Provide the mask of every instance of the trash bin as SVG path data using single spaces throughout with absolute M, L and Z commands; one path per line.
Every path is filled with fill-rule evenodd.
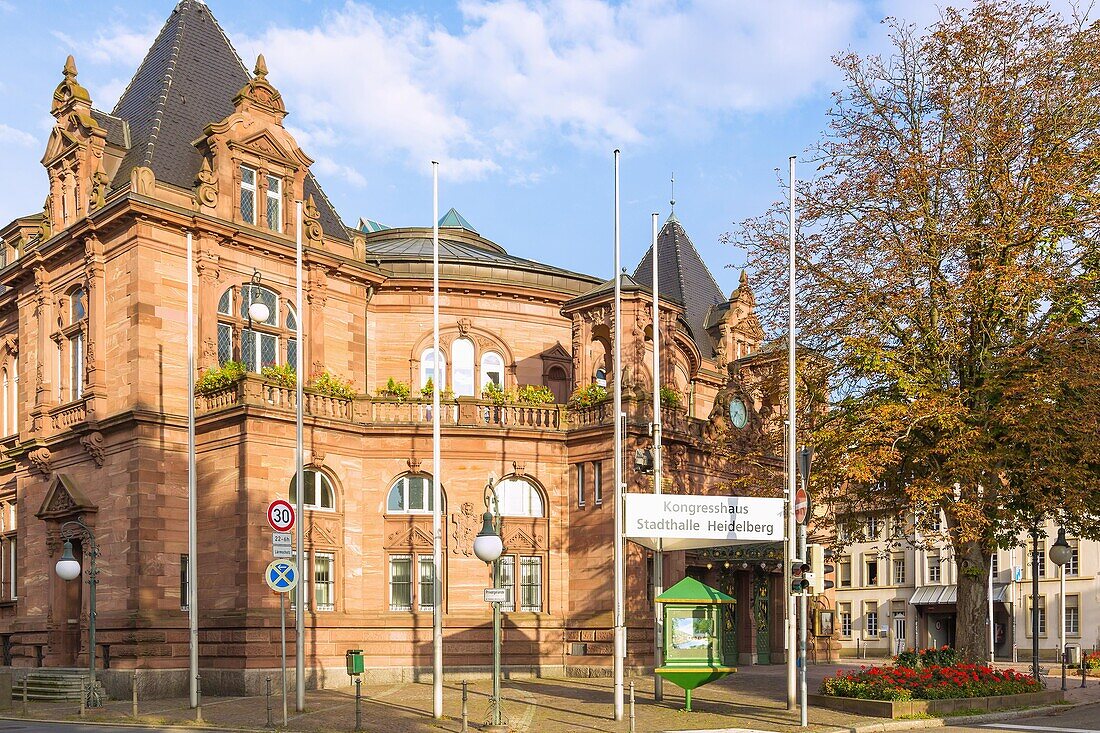
M 362 650 L 355 649 L 346 651 L 346 667 L 348 676 L 355 676 L 364 673 L 364 660 Z
M 1079 644 L 1071 644 L 1067 643 L 1065 647 L 1066 662 L 1067 666 L 1080 666 L 1081 662 L 1081 648 Z

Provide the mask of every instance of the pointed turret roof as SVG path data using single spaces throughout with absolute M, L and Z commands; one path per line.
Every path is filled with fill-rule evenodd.
M 448 227 L 465 229 L 476 234 L 478 232 L 456 209 L 452 207 L 446 213 L 439 221 L 439 227 L 442 228 Z
M 713 344 L 705 329 L 707 314 L 713 306 L 727 301 L 724 295 L 682 226 L 674 214 L 670 214 L 659 233 L 657 240 L 660 291 L 660 295 L 680 303 L 684 306 L 693 337 L 703 356 L 710 357 L 714 354 Z M 634 273 L 634 280 L 647 287 L 652 287 L 652 268 L 653 246 L 644 255 Z
M 113 181 L 113 188 L 127 184 L 133 167 L 144 166 L 151 168 L 157 180 L 190 189 L 200 168 L 202 156 L 192 142 L 201 137 L 206 126 L 222 120 L 234 112 L 234 97 L 253 80 L 228 38 L 206 5 L 198 0 L 181 0 L 175 7 L 111 114 L 128 123 L 130 146 Z M 311 173 L 305 181 L 305 197 L 314 196 L 324 231 L 327 235 L 348 241 L 348 233 Z

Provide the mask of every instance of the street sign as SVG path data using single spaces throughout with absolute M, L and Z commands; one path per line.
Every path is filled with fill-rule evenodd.
M 809 514 L 810 504 L 808 493 L 804 488 L 801 487 L 796 490 L 794 507 L 796 523 L 800 524 L 804 524 Z
M 275 559 L 268 565 L 264 573 L 264 580 L 272 590 L 284 593 L 294 589 L 298 582 L 298 573 L 296 564 L 293 560 Z
M 293 545 L 293 535 L 288 532 L 272 532 L 272 545 Z
M 507 603 L 508 599 L 508 588 L 486 588 L 484 591 L 484 601 L 488 603 Z
M 273 545 L 272 550 L 272 556 L 275 558 L 292 558 L 295 554 L 292 546 L 288 545 Z
M 293 527 L 295 523 L 295 514 L 293 506 L 287 501 L 282 499 L 277 499 L 272 501 L 268 508 L 267 513 L 268 520 L 271 527 L 278 532 L 289 532 Z

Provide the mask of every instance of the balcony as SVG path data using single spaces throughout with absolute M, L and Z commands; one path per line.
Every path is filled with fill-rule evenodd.
M 562 404 L 527 405 L 519 404 L 496 405 L 491 401 L 464 397 L 441 405 L 441 425 L 446 426 L 469 427 L 489 429 L 521 429 L 562 432 L 572 429 L 612 425 L 613 403 L 606 401 L 592 406 L 572 409 Z M 432 400 L 417 398 L 402 400 L 394 398 L 359 396 L 349 399 L 304 390 L 303 415 L 309 418 L 333 420 L 375 427 L 432 425 Z M 239 383 L 220 391 L 196 397 L 198 414 L 209 414 L 240 406 L 271 409 L 290 412 L 296 410 L 296 389 L 267 382 L 255 375 L 250 375 Z M 688 417 L 685 410 L 666 406 L 662 411 L 665 432 L 701 439 L 705 421 Z M 630 425 L 644 425 L 651 420 L 652 406 L 645 402 L 626 400 L 623 405 Z

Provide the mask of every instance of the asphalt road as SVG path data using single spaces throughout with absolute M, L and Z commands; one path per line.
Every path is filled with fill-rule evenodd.
M 935 730 L 953 733 L 1087 733 L 1100 732 L 1100 704 L 1093 704 L 1074 708 L 1066 711 L 1027 718 L 1019 718 L 1004 722 L 944 727 Z

